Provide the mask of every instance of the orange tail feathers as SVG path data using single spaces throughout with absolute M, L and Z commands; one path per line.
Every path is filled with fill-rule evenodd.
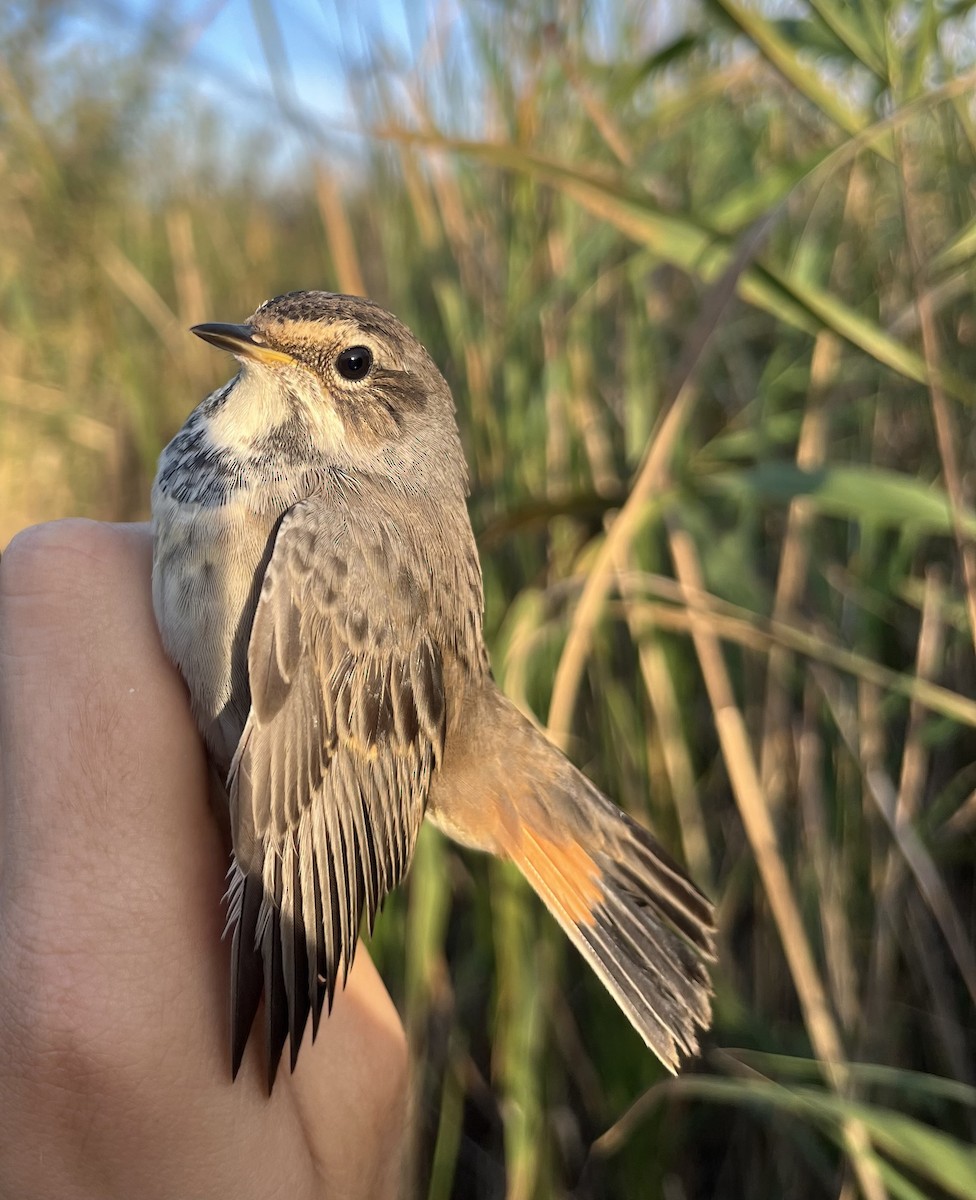
M 618 810 L 598 813 L 601 823 L 618 825 L 602 849 L 541 834 L 526 823 L 508 853 L 650 1047 L 670 1071 L 676 1071 L 682 1056 L 698 1053 L 697 1030 L 711 1024 L 710 984 L 704 960 L 715 958 L 711 906 L 647 833 Z M 595 800 L 609 807 L 609 802 L 594 790 Z
M 514 861 L 651 1049 L 671 1072 L 677 1070 L 682 1056 L 697 1053 L 697 1031 L 711 1024 L 710 983 L 705 962 L 714 959 L 714 914 L 711 904 L 648 832 L 616 807 L 495 689 L 476 698 L 454 754 L 448 748 L 444 783 L 431 794 L 433 820 L 458 840 L 490 850 Z

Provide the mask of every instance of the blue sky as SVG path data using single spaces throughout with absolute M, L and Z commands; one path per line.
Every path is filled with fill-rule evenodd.
M 434 83 L 432 102 L 446 129 L 478 137 L 482 112 L 477 81 L 479 55 L 473 50 L 469 9 L 475 9 L 475 24 L 490 32 L 493 22 L 506 22 L 506 0 L 74 0 L 75 6 L 59 25 L 52 49 L 56 55 L 86 55 L 97 71 L 106 59 L 140 61 L 152 33 L 153 86 L 159 111 L 182 120 L 187 94 L 194 94 L 227 119 L 228 145 L 260 128 L 272 131 L 267 169 L 274 176 L 306 161 L 310 152 L 344 158 L 351 166 L 364 144 L 355 134 L 371 116 L 349 93 L 347 81 L 357 76 L 396 82 L 413 76 Z M 620 53 L 614 39 L 614 13 L 629 0 L 590 0 L 586 6 L 589 51 L 597 58 Z M 648 45 L 628 48 L 638 55 L 677 36 L 688 14 L 680 5 L 654 1 L 639 8 L 646 18 Z M 437 73 L 424 75 L 425 54 L 432 49 L 450 65 L 451 95 L 437 93 Z M 538 0 L 536 20 L 544 18 L 554 0 Z
M 174 48 L 172 67 L 174 81 L 191 82 L 204 94 L 238 106 L 251 122 L 260 123 L 262 99 L 281 99 L 275 87 L 290 89 L 289 101 L 312 117 L 336 127 L 350 127 L 356 123 L 345 84 L 346 70 L 368 61 L 381 45 L 404 64 L 412 62 L 432 26 L 434 10 L 427 3 L 408 0 L 378 0 L 353 5 L 340 0 L 142 0 L 86 0 L 60 27 L 59 47 L 102 47 L 116 54 L 138 53 L 150 29 L 162 30 Z M 451 2 L 436 4 L 436 23 L 450 21 L 456 7 Z
M 277 71 L 279 82 L 290 80 L 299 105 L 343 124 L 352 120 L 344 82 L 344 65 L 362 61 L 370 52 L 372 43 L 382 42 L 406 58 L 412 57 L 411 35 L 417 36 L 426 20 L 425 5 L 412 6 L 422 17 L 410 30 L 401 0 L 379 0 L 375 3 L 354 5 L 335 0 L 263 0 L 256 5 L 247 0 L 184 0 L 169 10 L 184 28 L 191 54 L 204 62 L 218 63 L 244 78 L 259 91 L 274 91 L 269 56 L 275 57 L 280 45 L 286 71 Z M 131 0 L 130 8 L 150 16 L 156 6 L 143 0 Z

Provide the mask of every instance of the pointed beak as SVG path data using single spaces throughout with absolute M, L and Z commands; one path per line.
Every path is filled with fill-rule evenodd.
M 207 323 L 193 326 L 190 331 L 205 341 L 217 347 L 228 351 L 240 359 L 247 359 L 263 363 L 286 363 L 295 361 L 292 356 L 268 346 L 252 326 L 244 324 Z

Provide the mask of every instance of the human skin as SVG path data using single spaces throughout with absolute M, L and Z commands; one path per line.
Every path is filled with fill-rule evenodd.
M 339 1198 L 396 1196 L 407 1091 L 405 1037 L 394 1007 L 364 949 L 314 1044 L 305 1044 L 294 1075 L 282 1070 L 269 1100 L 257 1029 L 235 1084 L 229 1077 L 228 946 L 221 938 L 227 850 L 207 802 L 207 767 L 181 679 L 161 651 L 150 601 L 151 540 L 148 528 L 69 521 L 35 528 L 16 537 L 0 561 L 0 1197 L 72 1200 L 127 1198 Z

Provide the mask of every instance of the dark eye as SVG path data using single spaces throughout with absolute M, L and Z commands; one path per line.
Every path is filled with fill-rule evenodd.
M 348 380 L 355 381 L 363 379 L 369 372 L 373 362 L 373 356 L 369 348 L 362 346 L 355 346 L 343 350 L 336 359 L 336 369 L 341 376 Z

